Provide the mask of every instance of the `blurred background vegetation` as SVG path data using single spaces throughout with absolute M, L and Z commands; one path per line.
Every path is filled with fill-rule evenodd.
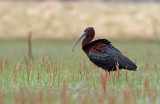
M 159 20 L 160 14 L 160 4 L 157 2 L 152 2 L 157 0 L 141 0 L 141 2 L 132 2 L 137 0 L 111 0 L 113 1 L 107 0 L 93 0 L 95 1 L 89 0 L 86 1 L 82 0 L 73 0 L 74 2 L 67 0 L 52 1 L 44 0 L 13 0 L 11 1 L 0 1 L 0 39 L 22 39 L 26 38 L 31 31 L 34 39 L 54 39 L 63 40 L 65 39 L 70 40 L 76 38 L 81 35 L 86 27 L 91 26 L 95 28 L 96 32 L 96 38 L 119 39 L 132 39 L 155 40 L 160 40 L 160 18 Z M 41 2 L 34 2 L 35 1 L 43 1 Z M 62 1 L 68 1 L 66 2 L 60 2 Z M 33 1 L 31 2 L 26 2 L 28 1 Z M 148 1 L 153 1 L 149 3 Z

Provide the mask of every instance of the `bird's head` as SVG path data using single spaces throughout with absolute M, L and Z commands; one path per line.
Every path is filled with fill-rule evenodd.
M 84 32 L 85 34 L 86 32 L 86 36 L 88 36 L 92 34 L 95 34 L 94 28 L 93 27 L 89 27 L 85 29 Z
M 85 37 L 87 37 L 91 35 L 94 35 L 95 33 L 94 28 L 93 27 L 89 27 L 85 29 L 84 32 L 78 39 L 75 43 L 72 48 L 72 52 L 74 49 L 74 48 L 79 41 Z

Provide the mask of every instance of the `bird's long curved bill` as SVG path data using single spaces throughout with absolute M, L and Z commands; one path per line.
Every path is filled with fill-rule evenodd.
M 72 52 L 74 49 L 74 48 L 78 42 L 82 39 L 87 35 L 86 32 L 84 32 L 75 43 L 72 48 Z

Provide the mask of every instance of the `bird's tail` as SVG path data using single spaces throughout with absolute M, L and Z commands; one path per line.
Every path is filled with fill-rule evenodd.
M 134 63 L 129 59 L 127 57 L 128 61 L 127 59 L 126 69 L 134 71 L 136 71 L 137 67 L 135 64 L 136 63 Z
M 126 65 L 126 69 L 134 71 L 136 71 L 137 67 L 134 63 L 132 64 L 128 64 Z
M 123 68 L 129 70 L 136 71 L 137 67 L 135 64 L 135 63 L 132 62 L 129 58 L 125 57 L 125 61 L 121 61 L 121 62 L 120 68 Z

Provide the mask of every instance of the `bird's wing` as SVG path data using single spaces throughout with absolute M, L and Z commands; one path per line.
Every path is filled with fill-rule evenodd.
M 116 65 L 119 65 L 120 70 L 121 68 L 131 70 L 136 70 L 137 67 L 136 66 L 131 60 L 123 55 L 120 51 L 110 44 L 106 45 L 108 44 L 100 43 L 98 43 L 92 47 L 89 52 L 89 56 L 90 60 L 98 66 L 103 68 L 107 68 L 111 69 L 116 67 Z

